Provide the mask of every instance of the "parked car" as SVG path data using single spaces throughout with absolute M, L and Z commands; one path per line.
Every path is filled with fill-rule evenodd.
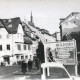
M 43 63 L 41 66 L 42 71 L 41 69 L 42 72 L 41 77 L 41 80 L 74 80 L 70 75 L 63 65 L 64 64 L 62 64 L 58 62 L 49 62 L 47 63 Z

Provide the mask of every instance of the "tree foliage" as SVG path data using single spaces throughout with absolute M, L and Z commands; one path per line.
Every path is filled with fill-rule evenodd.
M 37 55 L 37 58 L 42 62 L 44 62 L 44 46 L 42 42 L 41 41 L 38 43 L 38 47 L 36 51 Z

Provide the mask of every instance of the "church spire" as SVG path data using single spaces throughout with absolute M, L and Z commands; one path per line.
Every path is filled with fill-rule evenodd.
M 28 24 L 32 26 L 34 26 L 33 18 L 32 11 L 31 12 L 30 20 Z
M 31 17 L 30 17 L 31 19 L 31 23 L 33 23 L 33 19 L 32 12 L 31 10 Z

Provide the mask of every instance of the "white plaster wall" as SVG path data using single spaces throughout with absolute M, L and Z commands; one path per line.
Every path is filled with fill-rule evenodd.
M 1 34 L 2 38 L 0 38 L 0 45 L 2 45 L 2 51 L 0 51 L 0 57 L 4 55 L 11 55 L 12 53 L 12 39 L 11 34 L 10 36 L 4 28 L 1 28 L 0 31 L 0 36 Z M 10 46 L 10 50 L 7 50 L 7 44 L 11 45 Z M 9 38 L 7 38 L 7 35 L 9 35 Z
M 21 46 L 21 50 L 18 50 L 17 45 L 18 44 L 20 43 L 15 43 L 14 48 L 14 54 L 21 54 L 25 56 L 28 56 L 28 58 L 31 54 L 33 60 L 32 48 L 32 44 L 31 46 L 31 50 L 28 50 L 28 45 L 27 43 L 26 45 L 26 49 L 27 48 L 25 51 L 23 45 L 25 45 L 25 44 L 20 44 Z

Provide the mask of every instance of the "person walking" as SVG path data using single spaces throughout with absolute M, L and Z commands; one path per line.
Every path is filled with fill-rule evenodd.
M 26 72 L 26 65 L 25 60 L 23 60 L 21 66 L 21 70 L 23 73 L 24 75 Z
M 29 59 L 28 64 L 28 69 L 31 73 L 32 66 L 32 62 L 31 59 Z
M 25 59 L 26 67 L 26 72 L 28 69 L 28 58 Z

